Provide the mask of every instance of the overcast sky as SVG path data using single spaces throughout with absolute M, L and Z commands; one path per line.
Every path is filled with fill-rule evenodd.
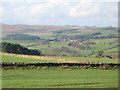
M 82 25 L 91 26 L 117 26 L 118 22 L 118 1 L 120 0 L 9 0 L 9 3 L 8 0 L 1 0 L 0 11 L 1 12 L 0 15 L 1 23 L 8 24 L 20 24 L 43 25 L 77 25 L 84 26 Z

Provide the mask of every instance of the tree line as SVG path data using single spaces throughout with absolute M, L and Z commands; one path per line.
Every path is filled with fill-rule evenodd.
M 6 42 L 1 42 L 0 45 L 1 48 L 0 49 L 1 52 L 11 53 L 18 54 L 33 55 L 42 55 L 40 51 L 36 50 L 37 49 L 32 50 L 20 45 L 21 44 L 14 44 Z

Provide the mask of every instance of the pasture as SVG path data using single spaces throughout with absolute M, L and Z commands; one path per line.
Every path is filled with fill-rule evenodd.
M 114 59 L 102 58 L 88 57 L 60 57 L 63 58 L 68 59 L 66 58 L 70 59 L 80 61 L 80 60 L 93 62 L 98 63 L 119 63 L 118 60 L 119 59 Z
M 80 63 L 85 63 L 89 62 L 98 63 L 118 63 L 118 59 L 114 59 L 102 58 L 86 57 L 65 57 L 61 56 L 63 57 L 57 56 L 56 57 L 54 56 L 55 57 L 49 56 L 37 56 L 23 55 L 19 55 L 7 53 L 1 53 L 2 57 L 2 62 L 13 62 L 28 63 L 34 63 L 43 62 L 41 63 L 46 62 L 65 62 Z
M 22 63 L 20 62 L 25 63 L 35 63 L 40 62 L 38 63 L 49 62 L 54 62 L 56 61 L 48 60 L 44 60 L 31 58 L 21 57 L 12 56 L 2 55 L 2 62 L 11 62 Z
M 91 69 L 61 69 L 52 67 L 50 68 L 46 68 L 42 67 L 44 68 L 33 69 L 17 70 L 3 70 L 2 74 L 3 78 L 3 80 L 2 84 L 3 88 L 117 88 L 118 86 L 118 70 L 109 70 Z

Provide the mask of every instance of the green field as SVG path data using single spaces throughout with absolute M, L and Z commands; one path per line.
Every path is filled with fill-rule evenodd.
M 118 63 L 118 59 L 113 59 L 101 58 L 89 57 L 59 57 L 62 58 L 76 60 L 85 60 L 94 62 L 105 63 Z
M 116 70 L 108 70 L 90 69 L 70 69 L 72 70 L 67 69 L 59 70 L 55 68 L 50 68 L 46 69 L 39 69 L 21 70 L 3 70 L 2 74 L 3 78 L 3 88 L 117 88 L 118 86 L 118 71 Z
M 53 57 L 52 56 L 53 60 L 45 60 L 30 58 L 31 57 L 28 58 L 24 57 L 20 57 L 12 56 L 2 55 L 2 62 L 13 62 L 26 63 L 24 62 L 29 63 L 34 63 L 41 62 L 39 63 L 48 62 L 61 62 L 56 60 L 61 60 L 62 63 L 62 59 L 70 60 L 71 62 L 71 60 L 74 61 L 89 61 L 99 63 L 118 63 L 118 59 L 114 59 L 100 58 L 86 57 L 57 57 L 59 56 L 55 57 Z M 45 56 L 45 58 L 50 58 L 52 57 L 50 56 Z
M 38 63 L 51 62 L 56 62 L 51 60 L 50 61 L 48 60 L 42 60 L 29 58 L 18 57 L 12 56 L 2 55 L 2 62 L 10 62 L 23 63 L 36 63 L 40 62 Z
M 104 51 L 107 52 L 109 53 L 110 52 L 118 52 L 120 47 L 120 46 L 109 50 Z
M 113 38 L 109 39 L 93 39 L 89 41 L 96 42 L 96 43 L 99 42 L 105 43 L 108 42 L 112 42 L 117 41 L 117 38 Z

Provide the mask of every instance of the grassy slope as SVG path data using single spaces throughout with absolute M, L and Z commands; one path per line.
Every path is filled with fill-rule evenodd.
M 99 44 L 91 45 L 93 49 L 93 50 L 97 51 L 107 49 L 112 47 L 118 45 L 118 43 L 115 43 L 111 44 Z
M 81 60 L 85 60 L 94 62 L 105 63 L 118 63 L 118 59 L 113 59 L 101 58 L 88 57 L 59 57 L 62 58 L 66 58 L 80 61 Z
M 54 68 L 52 70 L 52 68 L 50 69 L 45 69 L 37 70 L 33 69 L 29 70 L 7 70 L 3 71 L 3 88 L 110 88 L 117 87 L 118 81 L 117 83 L 118 75 L 118 71 L 116 70 L 107 70 L 89 69 L 79 69 L 68 70 L 66 69 L 62 70 L 58 70 Z M 86 83 L 92 83 L 90 84 L 84 84 Z M 73 85 L 68 85 L 68 84 L 72 84 Z M 74 84 L 78 84 L 78 85 L 74 85 Z M 82 85 L 79 85 L 80 83 Z M 61 86 L 62 85 L 64 86 Z
M 110 59 L 100 58 L 86 57 L 56 57 L 44 56 L 43 58 L 39 57 L 38 58 L 29 56 L 25 57 L 12 56 L 8 55 L 2 55 L 2 61 L 5 62 L 30 62 L 34 63 L 39 62 L 89 62 L 90 61 L 98 63 L 98 62 L 101 63 L 118 63 L 118 60 L 116 59 Z
M 38 49 L 42 51 L 44 53 L 52 52 L 52 50 L 56 49 L 54 48 L 67 47 L 71 50 L 76 51 L 82 55 L 85 56 L 91 53 L 92 53 L 93 49 L 95 53 L 97 51 L 98 53 L 98 51 L 113 47 L 113 46 L 118 45 L 118 43 L 108 44 L 100 44 L 88 45 L 92 48 L 91 49 L 85 50 L 80 49 L 72 47 L 73 46 L 68 46 L 67 44 L 69 43 L 63 43 L 55 42 L 57 43 L 52 43 L 43 45 L 41 44 L 42 45 L 33 46 L 32 49 Z M 48 47 L 48 45 L 51 45 L 51 47 Z
M 120 46 L 109 50 L 104 51 L 106 52 L 114 52 L 114 51 L 118 52 L 120 47 Z
M 32 63 L 43 62 L 41 63 L 46 62 L 56 62 L 51 60 L 50 61 L 48 60 L 42 60 L 29 58 L 18 57 L 12 56 L 2 55 L 2 61 L 5 62 L 15 62 L 19 63 L 17 62 L 22 63 L 26 63 L 24 62 L 30 63 Z

